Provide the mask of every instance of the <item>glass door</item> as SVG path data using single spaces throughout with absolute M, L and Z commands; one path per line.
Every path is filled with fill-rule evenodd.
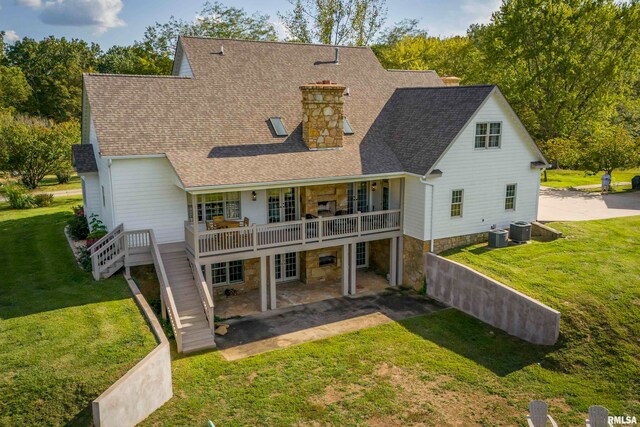
M 295 251 L 290 253 L 280 254 L 275 255 L 275 276 L 277 282 L 282 282 L 294 280 L 298 279 L 299 276 L 298 271 L 298 255 Z
M 349 213 L 352 214 L 359 212 L 365 213 L 369 211 L 369 182 L 358 182 L 349 185 L 347 189 L 348 209 Z
M 359 268 L 368 266 L 368 246 L 367 242 L 360 242 L 356 244 L 356 267 Z
M 297 220 L 297 195 L 296 188 L 290 187 L 291 188 L 273 189 L 269 189 L 267 193 L 268 201 L 268 223 L 274 223 Z

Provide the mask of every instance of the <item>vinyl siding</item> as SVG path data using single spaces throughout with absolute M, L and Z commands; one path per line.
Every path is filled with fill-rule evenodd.
M 536 219 L 540 172 L 530 168 L 530 161 L 541 160 L 540 156 L 527 140 L 527 136 L 500 97 L 495 93 L 487 101 L 457 138 L 443 158 L 434 167 L 443 171 L 442 177 L 430 179 L 429 182 L 435 184 L 434 227 L 435 238 L 442 238 L 488 231 L 493 223 L 502 228 L 508 227 L 509 223 L 516 220 L 532 221 Z M 491 122 L 502 121 L 501 144 L 500 149 L 474 149 L 475 127 L 476 122 Z M 462 217 L 453 219 L 450 215 L 451 193 L 457 189 L 464 189 L 463 210 Z M 517 184 L 516 210 L 505 211 L 505 194 L 507 184 Z
M 189 62 L 185 53 L 183 52 L 180 59 L 180 64 L 178 74 L 180 76 L 185 76 L 192 77 L 193 75 Z
M 159 243 L 166 243 L 184 241 L 184 222 L 187 218 L 187 200 L 185 191 L 175 185 L 176 179 L 174 170 L 166 158 L 150 158 L 146 159 L 114 159 L 111 167 L 116 216 L 117 223 L 123 223 L 125 230 L 147 229 L 152 228 Z
M 403 233 L 416 239 L 425 240 L 425 234 L 429 227 L 428 208 L 429 210 L 430 191 L 426 185 L 421 183 L 419 177 L 409 176 L 405 180 L 405 189 L 403 213 Z
M 83 193 L 84 198 L 83 202 L 85 213 L 88 219 L 93 214 L 100 216 L 102 204 L 101 199 L 99 178 L 97 174 L 87 174 L 82 177 Z

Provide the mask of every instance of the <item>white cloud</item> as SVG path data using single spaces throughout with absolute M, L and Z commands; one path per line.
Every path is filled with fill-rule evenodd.
M 17 4 L 39 11 L 41 21 L 46 24 L 68 26 L 96 26 L 97 32 L 101 33 L 111 28 L 123 26 L 124 22 L 118 16 L 122 9 L 123 5 L 122 0 L 49 0 L 44 2 L 41 0 L 16 0 Z
M 4 35 L 4 38 L 3 38 L 6 43 L 13 43 L 20 39 L 19 35 L 13 30 L 7 30 Z

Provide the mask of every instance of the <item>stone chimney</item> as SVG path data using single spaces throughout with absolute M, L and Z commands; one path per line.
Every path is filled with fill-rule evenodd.
M 303 112 L 302 133 L 303 141 L 310 150 L 338 148 L 343 146 L 343 95 L 346 87 L 327 80 L 319 82 L 301 85 Z
M 452 76 L 446 76 L 446 75 L 442 77 L 441 78 L 445 86 L 459 86 L 461 78 Z

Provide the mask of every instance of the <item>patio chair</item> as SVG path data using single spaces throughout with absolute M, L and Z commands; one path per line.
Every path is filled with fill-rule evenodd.
M 243 222 L 242 220 L 241 226 L 248 227 L 249 225 L 249 219 L 248 217 L 244 217 Z
M 213 230 L 217 229 L 216 228 L 214 221 L 205 221 L 206 226 L 206 230 L 208 231 Z
M 555 421 L 548 413 L 548 405 L 545 401 L 535 400 L 530 402 L 529 407 L 529 414 L 527 417 L 527 422 L 529 427 L 547 427 L 547 421 L 550 421 L 553 427 L 557 427 L 557 423 Z
M 589 417 L 585 423 L 586 427 L 609 427 L 608 419 L 609 413 L 607 408 L 595 405 L 590 407 L 588 411 Z

